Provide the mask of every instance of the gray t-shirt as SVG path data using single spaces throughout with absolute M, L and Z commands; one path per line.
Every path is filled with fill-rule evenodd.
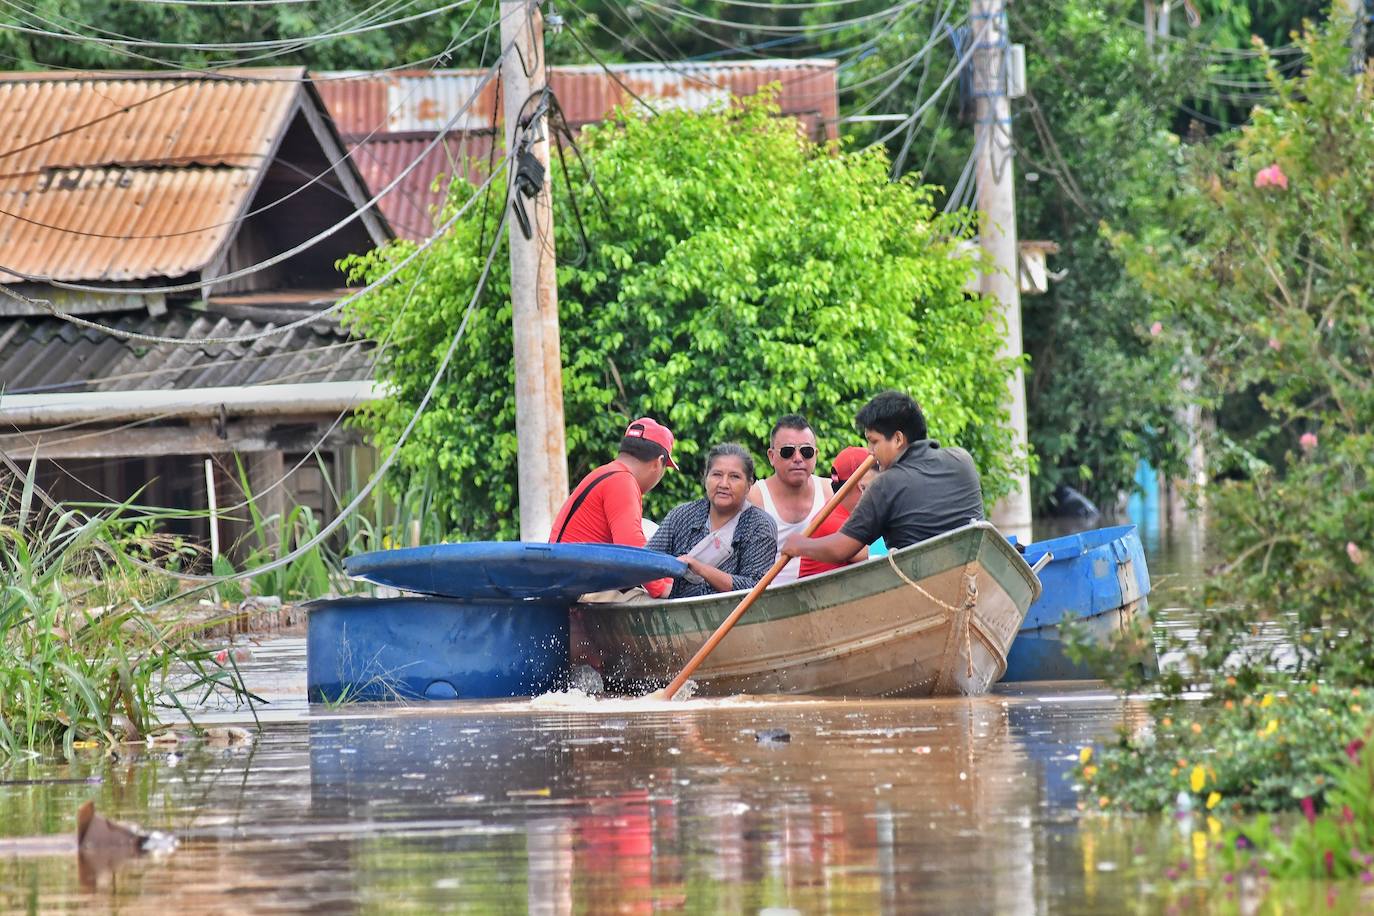
M 890 549 L 899 549 L 965 525 L 972 519 L 984 519 L 980 479 L 971 455 L 960 447 L 942 448 L 935 440 L 926 439 L 912 443 L 893 465 L 879 473 L 841 529 L 842 533 L 866 545 L 882 536 Z

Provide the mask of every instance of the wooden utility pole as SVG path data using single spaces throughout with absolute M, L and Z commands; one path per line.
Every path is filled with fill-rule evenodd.
M 507 51 L 501 65 L 506 147 L 511 180 L 509 232 L 513 318 L 519 510 L 522 541 L 545 541 L 568 490 L 559 329 L 549 163 L 549 141 L 544 92 L 547 86 L 543 38 L 543 19 L 538 0 L 500 0 L 500 40 Z M 520 211 L 526 215 L 529 234 L 517 215 Z M 530 196 L 521 190 L 520 177 L 525 177 Z M 540 167 L 531 170 L 526 152 Z
M 1018 363 L 1023 353 L 1019 291 L 1019 265 L 1015 207 L 1014 164 L 1010 102 L 1007 91 L 1008 31 L 1004 0 L 971 0 L 971 29 L 974 48 L 972 60 L 976 118 L 975 135 L 977 195 L 980 214 L 979 239 L 993 266 L 981 278 L 981 292 L 996 299 L 1006 324 L 1001 356 L 1019 360 L 1009 384 L 1008 403 L 1015 447 L 1025 454 L 1028 447 L 1028 434 L 1024 374 Z M 1015 480 L 1015 490 L 993 508 L 992 521 L 1005 532 L 1029 540 L 1032 519 L 1029 477 L 1024 471 Z

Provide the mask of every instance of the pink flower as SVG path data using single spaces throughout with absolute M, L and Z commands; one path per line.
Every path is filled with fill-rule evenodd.
M 1255 188 L 1276 187 L 1286 190 L 1288 189 L 1288 178 L 1279 165 L 1275 163 L 1257 172 L 1254 179 Z
M 1345 746 L 1345 752 L 1350 762 L 1357 763 L 1361 750 L 1365 747 L 1365 742 L 1361 739 L 1355 739 Z
M 1328 850 L 1324 852 L 1323 860 L 1328 877 L 1334 875 L 1334 856 L 1332 850 Z
M 1163 324 L 1159 321 L 1155 321 L 1150 327 L 1149 331 L 1152 337 L 1157 337 L 1161 335 L 1163 331 Z
M 1310 795 L 1301 799 L 1300 803 L 1304 816 L 1310 825 L 1315 823 L 1316 816 L 1314 800 Z
M 1317 447 L 1318 443 L 1318 438 L 1315 433 L 1307 432 L 1300 437 L 1299 443 L 1303 451 L 1309 453 Z
M 1362 564 L 1364 557 L 1361 548 L 1352 541 L 1346 543 L 1346 552 L 1351 562 L 1357 565 Z
M 1355 819 L 1354 813 L 1350 806 L 1347 804 L 1342 806 L 1342 820 L 1347 824 L 1353 824 Z
M 1274 351 L 1280 351 L 1283 345 L 1279 339 L 1272 337 L 1268 339 L 1267 346 Z

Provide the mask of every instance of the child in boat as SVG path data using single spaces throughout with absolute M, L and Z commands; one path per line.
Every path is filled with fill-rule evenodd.
M 805 538 L 798 534 L 787 539 L 784 551 L 823 562 L 841 563 L 881 536 L 893 551 L 984 518 L 980 479 L 970 453 L 958 447 L 944 447 L 927 436 L 926 420 L 917 402 L 898 391 L 886 391 L 874 397 L 857 413 L 856 420 L 882 470 L 867 487 L 857 506 L 838 532 L 819 538 Z

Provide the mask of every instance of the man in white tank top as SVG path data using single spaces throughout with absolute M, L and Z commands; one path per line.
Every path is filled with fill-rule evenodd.
M 831 494 L 829 478 L 815 476 L 817 449 L 815 434 L 805 418 L 797 414 L 789 414 L 780 418 L 772 429 L 768 458 L 774 470 L 773 476 L 756 482 L 749 494 L 749 500 L 769 514 L 777 523 L 779 547 L 793 534 L 802 532 L 811 520 L 824 506 Z M 801 559 L 793 557 L 771 583 L 777 585 L 797 581 Z

